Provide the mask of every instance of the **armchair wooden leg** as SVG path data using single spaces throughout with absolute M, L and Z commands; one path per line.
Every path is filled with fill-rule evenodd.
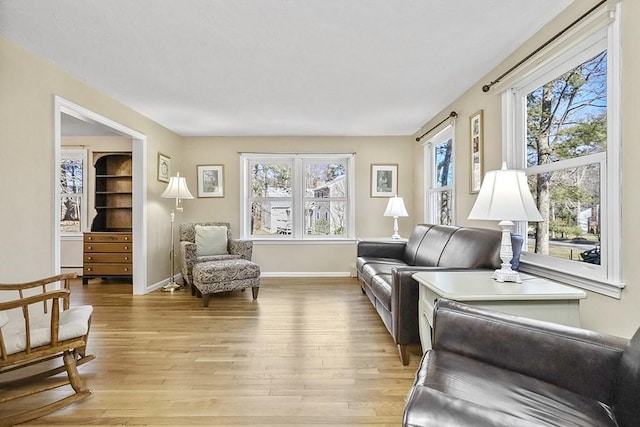
M 409 347 L 406 345 L 399 345 L 401 344 L 397 345 L 397 346 L 399 353 L 400 359 L 403 365 L 406 366 L 409 364 L 410 356 L 409 351 Z
M 260 287 L 252 287 L 252 295 L 254 300 L 258 298 L 259 288 Z

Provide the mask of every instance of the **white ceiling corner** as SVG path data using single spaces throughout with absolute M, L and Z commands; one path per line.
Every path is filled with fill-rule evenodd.
M 569 4 L 572 0 L 321 0 L 82 0 L 1 0 L 0 5 L 0 33 L 94 87 L 183 136 L 354 135 L 410 135 L 461 94 Z

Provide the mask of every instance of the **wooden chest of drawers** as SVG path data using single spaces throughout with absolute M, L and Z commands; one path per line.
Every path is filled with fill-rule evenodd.
M 83 284 L 87 284 L 89 279 L 97 277 L 107 277 L 111 276 L 126 277 L 132 277 L 133 268 L 132 259 L 132 232 L 85 232 L 83 242 Z

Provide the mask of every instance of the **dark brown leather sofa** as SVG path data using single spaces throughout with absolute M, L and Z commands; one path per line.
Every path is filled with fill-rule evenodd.
M 494 312 L 440 299 L 434 310 L 433 348 L 424 354 L 404 410 L 403 423 L 404 427 L 491 426 L 570 426 L 627 427 L 640 426 L 640 329 L 630 341 L 582 329 Z
M 487 229 L 424 224 L 419 224 L 414 229 L 407 242 L 371 241 L 362 241 L 358 242 L 356 267 L 358 276 L 363 292 L 368 296 L 397 345 L 402 363 L 406 366 L 409 362 L 408 344 L 419 344 L 418 317 L 418 284 L 411 276 L 416 272 L 437 269 L 495 269 L 501 266 L 500 254 L 501 231 Z M 515 271 L 518 267 L 522 240 L 521 236 L 512 234 L 513 257 L 512 267 Z

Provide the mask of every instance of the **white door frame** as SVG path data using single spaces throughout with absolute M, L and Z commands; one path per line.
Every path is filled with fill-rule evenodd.
M 54 234 L 53 238 L 54 270 L 58 275 L 61 271 L 60 250 L 60 204 L 59 167 L 61 156 L 61 114 L 64 113 L 89 123 L 95 123 L 103 125 L 132 138 L 133 170 L 133 202 L 132 206 L 133 216 L 132 232 L 133 236 L 133 295 L 144 295 L 147 291 L 147 265 L 146 261 L 147 233 L 147 206 L 146 202 L 147 172 L 147 140 L 145 135 L 109 119 L 61 97 L 54 94 L 54 168 L 53 190 L 54 198 L 54 222 L 53 226 Z

